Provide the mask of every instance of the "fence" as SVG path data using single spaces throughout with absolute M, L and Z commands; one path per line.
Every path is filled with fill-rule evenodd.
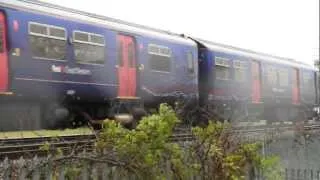
M 0 180 L 21 180 L 25 179 L 40 180 L 48 180 L 55 179 L 59 180 L 72 179 L 82 180 L 95 179 L 100 180 L 104 179 L 117 180 L 135 180 L 139 178 L 132 174 L 125 174 L 115 167 L 104 164 L 89 164 L 79 169 L 75 169 L 71 170 L 66 166 L 57 167 L 53 166 L 46 166 L 39 168 L 37 166 L 47 159 L 41 159 L 36 156 L 32 159 L 25 159 L 22 157 L 17 160 L 13 160 L 5 159 L 0 162 Z M 283 176 L 283 179 L 288 180 L 320 180 L 320 170 L 304 169 L 285 169 Z M 202 178 L 200 176 L 189 178 L 195 180 L 199 180 Z M 169 172 L 166 177 L 169 179 L 173 179 Z M 265 178 L 256 177 L 252 179 L 256 179 L 262 180 Z M 170 172 L 170 164 L 165 168 Z
M 16 160 L 12 160 L 4 159 L 0 164 L 0 180 L 21 180 L 25 179 L 40 180 L 47 180 L 56 179 L 60 180 L 71 179 L 83 180 L 92 179 L 110 179 L 114 180 L 131 179 L 137 179 L 131 175 L 125 174 L 120 175 L 117 171 L 119 171 L 114 167 L 110 167 L 105 164 L 94 164 L 88 165 L 79 169 L 74 169 L 70 171 L 67 166 L 56 167 L 52 166 L 45 166 L 39 169 L 39 165 L 46 159 L 41 159 L 36 156 L 32 159 L 28 159 L 26 160 L 21 157 L 20 159 Z
M 304 169 L 285 169 L 285 179 L 288 180 L 320 180 L 320 170 Z
M 74 180 L 112 180 L 139 180 L 140 178 L 133 174 L 130 174 L 123 171 L 118 167 L 113 166 L 109 166 L 105 163 L 87 164 L 77 169 L 68 168 L 68 166 L 53 166 L 47 165 L 40 168 L 39 167 L 43 161 L 44 163 L 48 157 L 44 158 L 39 158 L 36 156 L 32 159 L 24 159 L 22 156 L 19 160 L 14 160 L 4 159 L 0 164 L 0 180 L 22 180 L 26 179 L 39 180 L 53 180 L 51 179 L 60 180 L 67 180 L 65 179 Z M 170 165 L 168 162 L 164 170 L 167 179 L 174 179 L 170 173 Z M 200 176 L 189 178 L 195 180 L 201 180 Z

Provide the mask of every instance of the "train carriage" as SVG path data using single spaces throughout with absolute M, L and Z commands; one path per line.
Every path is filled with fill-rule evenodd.
M 254 124 L 263 125 L 274 123 L 291 123 L 295 121 L 310 119 L 312 116 L 312 108 L 316 105 L 317 101 L 316 69 L 311 66 L 290 59 L 268 55 L 234 47 L 214 43 L 203 40 L 198 40 L 202 47 L 199 51 L 202 55 L 200 60 L 199 72 L 200 76 L 199 85 L 202 89 L 200 91 L 204 97 L 202 101 L 213 104 L 220 110 L 220 114 L 224 115 L 224 119 L 232 119 L 239 122 L 257 119 L 258 121 L 250 123 Z M 243 113 L 237 114 L 233 114 L 240 111 Z
M 284 123 L 307 119 L 313 116 L 313 107 L 317 104 L 318 90 L 316 71 L 313 67 L 293 60 L 211 42 L 118 20 L 38 1 L 24 0 L 9 1 L 0 0 L 0 131 L 19 129 L 35 129 L 53 127 L 59 122 L 63 124 L 80 123 L 84 119 L 89 121 L 120 117 L 129 123 L 137 119 L 136 110 L 140 108 L 140 113 L 147 109 L 155 108 L 161 103 L 180 104 L 176 101 L 181 101 L 195 107 L 212 107 L 223 119 L 235 121 L 238 125 L 249 119 L 254 124 L 263 125 L 282 122 Z M 201 117 L 199 115 L 189 117 Z
M 90 115 L 92 119 L 102 119 L 108 117 L 129 107 L 114 109 L 122 104 L 141 103 L 142 99 L 146 103 L 158 104 L 168 99 L 174 100 L 180 96 L 191 98 L 197 97 L 197 75 L 196 60 L 197 50 L 196 45 L 193 41 L 176 35 L 141 27 L 132 26 L 93 15 L 81 14 L 57 7 L 53 8 L 48 4 L 37 2 L 16 1 L 12 2 L 5 1 L 0 4 L 2 30 L 2 43 L 6 57 L 2 57 L 1 66 L 3 70 L 1 76 L 1 92 L 2 96 L 11 95 L 10 97 L 4 97 L 9 101 L 2 101 L 1 107 L 8 117 L 2 115 L 1 119 L 14 119 L 12 113 L 18 106 L 26 112 L 30 112 L 30 107 L 34 107 L 31 119 L 37 122 L 37 127 L 42 125 L 50 127 L 57 122 L 51 118 L 60 119 L 63 113 L 55 114 L 55 112 L 64 112 L 65 115 L 73 113 L 74 106 Z M 26 129 L 34 124 L 21 117 L 23 123 L 19 125 Z M 7 122 L 8 128 L 17 127 L 18 122 Z M 50 116 L 50 120 L 42 118 Z

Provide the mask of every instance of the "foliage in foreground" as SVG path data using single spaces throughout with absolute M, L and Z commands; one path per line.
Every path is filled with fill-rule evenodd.
M 274 169 L 278 163 L 278 159 L 274 157 L 264 157 L 260 155 L 260 147 L 259 143 L 251 143 L 241 140 L 241 134 L 234 133 L 230 124 L 214 123 L 210 122 L 206 128 L 196 127 L 191 130 L 194 137 L 194 141 L 187 143 L 181 143 L 169 141 L 174 129 L 179 121 L 173 109 L 163 103 L 159 108 L 159 112 L 142 119 L 135 130 L 129 130 L 124 128 L 119 124 L 113 121 L 109 121 L 104 124 L 104 128 L 98 137 L 95 148 L 97 150 L 93 153 L 78 155 L 74 154 L 55 156 L 49 160 L 50 164 L 68 164 L 70 173 L 68 175 L 72 179 L 79 175 L 81 168 L 86 164 L 94 163 L 107 164 L 116 168 L 119 177 L 124 177 L 128 175 L 133 175 L 139 179 L 187 179 L 195 176 L 199 176 L 205 180 L 224 180 L 243 179 L 254 175 L 258 168 L 263 176 L 273 179 L 281 178 L 280 173 Z

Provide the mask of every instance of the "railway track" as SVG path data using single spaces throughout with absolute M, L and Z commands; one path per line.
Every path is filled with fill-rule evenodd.
M 57 150 L 57 148 L 65 152 L 70 152 L 74 150 L 80 152 L 84 150 L 89 151 L 93 150 L 94 143 L 96 139 L 94 135 L 77 135 L 57 137 L 46 137 L 30 138 L 26 138 L 4 139 L 0 140 L 0 160 L 6 157 L 12 159 L 18 158 L 21 156 L 28 157 L 28 156 L 32 157 L 36 154 L 40 156 L 45 155 L 49 152 L 53 152 Z M 169 139 L 172 141 L 191 141 L 194 137 L 189 133 L 180 133 L 176 134 Z
M 41 156 L 45 154 L 49 151 L 53 151 L 59 148 L 63 151 L 66 152 L 74 150 L 79 151 L 88 150 L 92 150 L 95 140 L 95 136 L 92 134 L 85 135 L 74 135 L 54 137 L 48 137 L 26 138 L 4 139 L 0 140 L 0 160 L 6 157 L 10 158 L 18 158 L 21 156 L 26 156 L 30 155 L 30 158 L 36 154 Z M 244 134 L 248 135 L 253 134 L 253 136 L 257 134 L 261 134 L 271 132 L 277 132 L 294 131 L 296 127 L 290 126 L 284 127 L 255 128 L 247 129 L 239 129 L 233 130 L 237 133 Z M 174 136 L 170 137 L 170 141 L 181 142 L 192 141 L 194 138 L 189 128 L 176 128 Z M 320 130 L 320 124 L 316 124 L 314 125 L 307 125 L 303 126 L 302 130 L 309 131 Z M 48 149 L 44 148 L 48 143 Z
M 94 135 L 72 135 L 72 136 L 50 137 L 26 138 L 6 139 L 0 140 L 0 160 L 6 157 L 11 158 L 15 158 L 21 156 L 34 156 L 34 154 L 44 155 L 49 152 L 52 152 L 58 148 L 65 152 L 69 151 L 76 150 L 80 151 L 84 149 L 92 149 L 95 139 Z

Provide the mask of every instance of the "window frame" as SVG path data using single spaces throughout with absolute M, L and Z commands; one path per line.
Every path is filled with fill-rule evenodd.
M 105 36 L 101 34 L 94 33 L 78 30 L 74 30 L 72 33 L 72 41 L 74 42 L 86 44 L 99 46 L 104 47 L 106 46 L 105 43 L 106 45 L 105 40 Z M 75 33 L 80 33 L 87 34 L 88 36 L 88 41 L 84 41 L 78 40 L 75 39 Z M 91 38 L 91 35 L 102 37 L 104 41 L 103 40 L 103 44 L 98 43 L 90 42 Z
M 35 59 L 46 60 L 53 61 L 66 62 L 67 60 L 67 39 L 68 33 L 66 28 L 64 27 L 53 25 L 48 24 L 40 23 L 33 21 L 28 21 L 28 39 L 30 35 L 31 36 L 42 37 L 52 39 L 65 41 L 66 45 L 65 51 L 65 55 L 66 55 L 64 59 L 59 59 L 43 57 L 34 56 L 34 54 L 31 50 L 32 58 Z M 46 28 L 46 35 L 38 33 L 32 32 L 31 30 L 31 26 L 34 25 L 45 26 Z M 62 30 L 64 30 L 65 35 L 64 38 L 55 36 L 51 36 L 50 33 L 50 28 L 54 28 Z M 29 41 L 28 43 L 30 43 Z
M 158 45 L 153 43 L 149 43 L 148 46 L 147 50 L 148 50 L 147 52 L 149 56 L 148 60 L 148 64 L 150 69 L 150 71 L 155 72 L 163 73 L 168 74 L 172 73 L 172 65 L 173 61 L 172 56 L 172 51 L 169 47 L 161 45 Z M 171 70 L 167 71 L 157 70 L 152 68 L 150 62 L 150 60 L 152 56 L 156 56 L 165 57 L 169 59 L 170 68 L 169 66 L 169 69 Z M 160 49 L 162 48 L 166 48 L 170 52 L 169 54 L 165 54 L 161 53 Z M 152 46 L 156 47 L 158 48 L 158 52 L 159 53 L 155 52 L 150 51 L 150 47 Z
M 52 38 L 50 39 L 65 40 L 66 42 L 67 38 L 67 32 L 66 28 L 59 26 L 58 26 L 47 24 L 40 23 L 32 21 L 29 21 L 28 24 L 28 35 L 32 35 L 41 37 Z M 46 28 L 47 35 L 42 34 L 33 32 L 31 30 L 31 25 L 36 25 L 45 26 Z M 61 29 L 59 30 L 64 30 L 65 34 L 64 38 L 55 36 L 51 36 L 50 33 L 50 28 Z
M 246 69 L 248 69 L 247 63 L 245 61 L 239 60 L 234 60 L 232 63 L 232 65 L 234 69 L 234 74 L 233 78 L 235 78 L 232 80 L 239 82 L 245 82 L 246 80 L 246 78 L 245 78 L 241 80 L 236 79 L 235 73 L 236 71 L 240 71 L 244 73 L 244 78 L 247 74 L 246 73 Z M 234 64 L 239 63 L 240 63 L 240 66 L 237 66 Z
M 148 54 L 151 54 L 161 56 L 165 56 L 171 58 L 172 56 L 172 51 L 169 47 L 161 45 L 153 44 L 155 43 L 151 43 L 149 44 L 148 45 Z M 150 47 L 152 46 L 157 47 L 159 51 L 158 53 L 156 52 L 154 52 L 150 51 Z M 161 53 L 160 48 L 161 50 L 161 48 L 169 50 L 170 53 L 168 54 Z
M 214 59 L 214 63 L 215 75 L 215 79 L 218 80 L 222 80 L 226 81 L 231 80 L 230 67 L 231 67 L 230 63 L 230 59 L 218 56 L 215 56 Z M 217 73 L 216 69 L 217 65 L 219 67 L 226 68 L 228 73 L 228 77 L 227 78 L 223 78 L 217 77 Z M 229 62 L 226 64 L 227 63 L 220 64 L 222 63 L 217 63 L 217 59 L 223 60 L 225 62 Z
M 106 42 L 105 37 L 104 35 L 95 33 L 89 32 L 78 30 L 73 30 L 72 35 L 73 53 L 75 62 L 78 64 L 92 65 L 95 66 L 105 66 L 106 57 L 105 52 L 106 54 Z M 104 62 L 102 63 L 92 63 L 88 62 L 80 61 L 75 58 L 75 50 L 74 43 L 77 43 L 91 45 L 96 46 L 103 47 L 104 51 Z M 75 35 L 76 33 L 80 33 L 87 34 L 88 36 L 88 41 L 84 41 L 78 40 L 75 39 Z M 90 42 L 91 38 L 91 35 L 98 36 L 103 38 L 103 44 L 98 43 Z
M 230 68 L 231 64 L 230 66 L 230 59 L 218 56 L 215 56 L 215 60 L 214 58 L 215 62 L 215 66 L 221 66 L 225 67 Z M 217 63 L 217 59 L 220 59 L 224 61 L 224 62 L 228 62 L 228 64 L 221 64 Z
M 233 68 L 238 69 L 247 69 L 248 68 L 247 64 L 249 64 L 244 61 L 240 60 L 234 60 L 233 63 Z M 235 63 L 238 62 L 240 63 L 240 66 L 235 66 Z
M 285 88 L 289 86 L 290 85 L 289 74 L 289 70 L 286 68 L 269 65 L 267 68 L 267 80 L 269 85 L 281 87 Z M 275 72 L 275 80 L 273 80 L 273 83 L 270 83 L 270 72 L 271 68 L 274 74 Z M 284 73 L 286 78 L 285 84 L 283 84 L 283 77 Z

